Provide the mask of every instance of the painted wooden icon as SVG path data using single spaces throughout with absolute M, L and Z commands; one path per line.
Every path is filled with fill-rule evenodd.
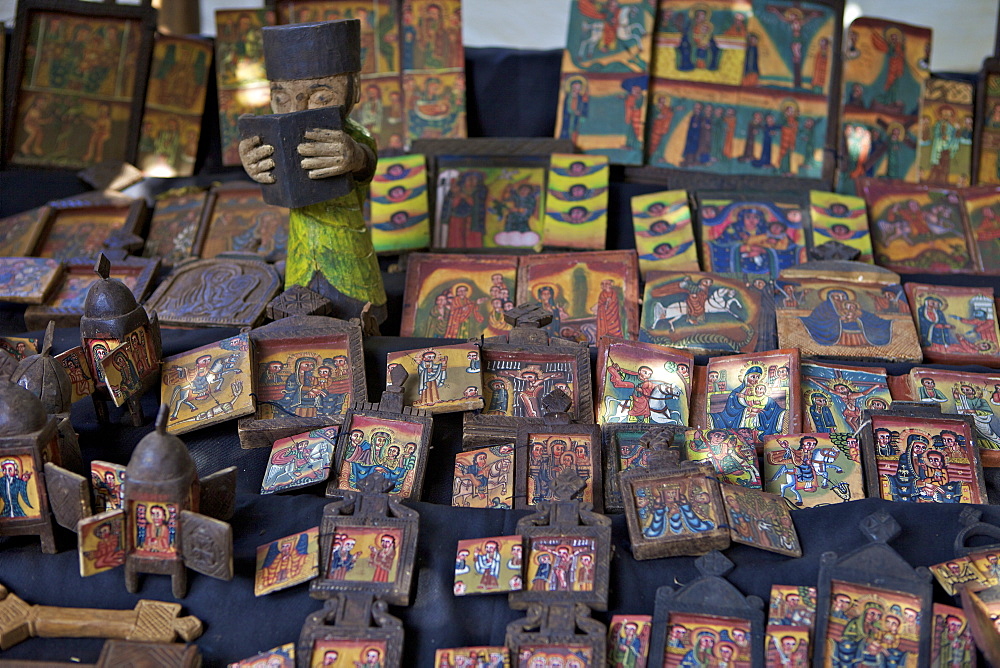
M 983 364 L 989 366 L 1000 366 L 1000 332 L 997 325 L 996 304 L 992 287 L 987 286 L 971 288 L 931 285 L 919 283 L 906 283 L 906 290 L 913 308 L 913 315 L 920 337 L 920 344 L 927 361 L 950 364 Z
M 196 256 L 203 218 L 203 213 L 208 197 L 208 191 L 198 188 L 179 188 L 169 190 L 157 196 L 155 200 L 155 208 L 151 217 L 145 245 L 143 247 L 143 257 L 159 257 L 164 266 L 171 267 L 182 260 Z
M 712 429 L 689 429 L 684 432 L 684 452 L 686 460 L 708 464 L 722 482 L 761 490 L 761 481 L 760 466 L 753 442 L 733 428 L 716 428 Z
M 112 402 L 117 406 L 125 404 L 129 399 L 141 395 L 143 388 L 143 376 L 155 373 L 156 360 L 150 360 L 150 352 L 147 345 L 136 346 L 130 341 L 126 341 L 111 350 L 106 357 L 100 360 L 100 366 L 105 386 L 110 394 Z
M 351 112 L 351 117 L 368 130 L 376 141 L 379 154 L 382 159 L 403 155 L 406 142 L 405 124 L 407 111 L 404 107 L 402 81 L 399 71 L 398 38 L 397 5 L 379 0 L 372 3 L 379 14 L 375 28 L 380 37 L 379 52 L 396 61 L 391 66 L 393 72 L 370 74 L 363 72 L 361 76 L 362 88 L 361 99 Z M 362 38 L 366 36 L 367 21 L 362 22 Z M 368 52 L 375 51 L 370 47 L 362 47 Z M 362 61 L 365 67 L 368 53 Z
M 517 290 L 517 304 L 537 303 L 552 315 L 552 321 L 544 328 L 552 335 L 595 346 L 603 335 L 634 339 L 638 331 L 638 268 L 635 251 L 596 251 L 583 253 L 552 254 L 522 258 L 518 269 Z
M 796 433 L 801 425 L 799 379 L 799 350 L 794 349 L 774 351 L 769 353 L 740 355 L 709 360 L 707 375 L 708 416 L 712 427 L 719 429 L 734 429 L 757 447 L 763 443 L 763 437 L 771 434 Z
M 540 419 L 544 416 L 540 399 L 556 388 L 568 394 L 571 400 L 570 413 L 575 422 L 590 423 L 593 419 L 593 409 L 590 386 L 591 382 L 588 364 L 589 355 L 584 345 L 561 343 L 563 344 L 537 345 L 486 343 L 482 348 L 484 411 L 477 419 L 496 417 Z
M 790 512 L 791 508 L 782 496 L 740 486 L 721 484 L 732 540 L 735 542 L 794 557 L 802 556 L 802 548 Z
M 813 178 L 829 173 L 830 166 L 821 153 L 828 141 L 827 119 L 833 95 L 830 84 L 834 77 L 831 55 L 837 52 L 840 11 L 836 4 L 810 2 L 794 4 L 739 0 L 706 4 L 682 0 L 662 7 L 656 37 L 651 111 L 646 157 L 650 165 L 727 174 L 791 176 Z
M 78 325 L 83 314 L 86 296 L 90 287 L 100 279 L 93 271 L 94 263 L 88 260 L 81 262 L 69 262 L 58 285 L 43 305 L 30 305 L 25 311 L 25 321 L 28 328 L 35 329 L 43 329 L 51 319 L 61 327 L 74 327 Z M 159 266 L 159 260 L 128 257 L 124 259 L 113 262 L 110 271 L 110 276 L 123 282 L 132 292 L 135 299 L 140 302 L 148 293 Z
M 404 403 L 427 411 L 432 414 L 472 410 L 483 408 L 480 349 L 478 344 L 470 343 L 450 346 L 437 346 L 430 348 L 392 352 L 387 354 L 387 367 L 390 371 L 396 365 L 402 365 L 409 374 L 404 385 Z
M 607 158 L 603 156 L 583 156 L 576 154 L 553 154 L 549 166 L 543 228 L 543 245 L 548 248 L 568 248 L 586 250 L 603 250 L 606 246 L 607 227 L 609 170 Z
M 62 263 L 51 259 L 20 257 L 0 257 L 0 300 L 14 303 L 37 304 L 43 303 L 54 288 L 61 276 L 63 269 Z
M 147 177 L 184 177 L 193 175 L 197 155 L 213 48 L 211 41 L 180 36 L 157 34 L 154 42 L 152 62 L 143 118 L 137 165 Z
M 372 596 L 401 605 L 408 604 L 413 573 L 419 517 L 416 512 L 401 505 L 398 499 L 388 494 L 394 483 L 384 477 L 380 470 L 360 481 L 360 491 L 345 489 L 338 494 L 342 499 L 326 505 L 320 527 L 320 576 L 310 584 L 310 596 L 328 600 L 342 592 L 370 600 Z
M 955 596 L 961 588 L 967 589 L 971 591 L 981 591 L 991 586 L 985 574 L 981 572 L 969 556 L 961 556 L 941 563 L 927 566 L 937 581 L 948 595 Z
M 296 668 L 295 663 L 295 647 L 294 643 L 288 643 L 259 653 L 252 657 L 228 664 L 227 668 L 254 668 L 261 665 L 268 666 L 268 668 Z
M 91 395 L 98 418 L 103 424 L 109 421 L 107 402 L 111 398 L 117 406 L 126 403 L 134 426 L 142 425 L 143 415 L 138 396 L 158 384 L 159 362 L 162 355 L 159 324 L 155 311 L 151 318 L 145 309 L 138 305 L 134 295 L 125 283 L 111 277 L 111 263 L 102 252 L 94 269 L 99 278 L 88 288 L 80 325 L 81 339 L 89 367 L 95 378 L 95 392 Z M 117 398 L 107 383 L 102 363 L 115 349 L 122 346 L 126 347 L 116 356 L 120 361 L 112 368 L 126 379 L 126 392 L 120 392 Z M 117 376 L 113 379 L 121 390 L 121 380 Z M 119 357 L 126 352 L 129 359 Z
M 261 321 L 267 304 L 277 293 L 280 286 L 280 279 L 273 267 L 266 263 L 255 260 L 217 259 L 189 262 L 177 268 L 160 285 L 147 302 L 149 308 L 156 311 L 166 325 L 182 327 L 253 327 Z M 205 284 L 213 286 L 213 300 L 207 301 L 203 296 Z
M 303 532 L 293 534 L 259 546 L 256 550 L 256 560 L 254 590 L 255 596 L 261 596 L 306 582 L 318 576 L 318 527 L 314 527 Z
M 807 260 L 803 226 L 805 213 L 800 202 L 775 201 L 772 196 L 762 195 L 755 199 L 733 199 L 709 196 L 699 196 L 698 215 L 702 241 L 702 264 L 708 271 L 760 275 L 764 278 L 776 278 L 782 270 Z
M 362 356 L 360 327 L 356 324 L 320 316 L 292 316 L 253 330 L 250 336 L 255 366 L 253 381 L 256 410 L 253 416 L 240 419 L 239 428 L 242 448 L 271 447 L 276 439 L 343 422 L 343 415 L 353 403 L 367 399 Z
M 865 497 L 861 459 L 860 438 L 851 432 L 843 433 L 811 433 L 767 436 L 764 442 L 763 457 L 764 491 L 782 496 L 791 503 L 803 507 L 813 507 L 845 502 Z
M 694 357 L 685 351 L 656 345 L 629 341 L 615 337 L 601 337 L 598 355 L 598 377 L 599 389 L 597 422 L 601 424 L 616 423 L 671 424 L 687 425 L 689 411 L 690 375 Z
M 609 665 L 613 668 L 646 668 L 647 664 L 652 624 L 652 617 L 648 615 L 614 615 L 609 625 L 608 648 L 608 657 Z
M 523 543 L 520 535 L 460 540 L 456 549 L 455 577 L 453 590 L 455 596 L 459 596 L 520 591 L 524 585 Z
M 339 428 L 334 426 L 314 430 L 276 440 L 270 454 L 261 487 L 261 494 L 280 492 L 325 482 L 329 476 Z
M 11 125 L 5 132 L 7 139 L 6 158 L 16 164 L 47 167 L 82 168 L 109 160 L 135 162 L 143 100 L 146 91 L 156 18 L 151 6 L 129 7 L 114 5 L 99 8 L 72 3 L 56 6 L 41 2 L 19 4 L 11 63 L 11 95 L 4 100 Z M 50 125 L 50 120 L 57 117 L 63 119 L 58 127 Z
M 475 338 L 481 336 L 499 336 L 511 328 L 504 318 L 505 312 L 514 306 L 518 258 L 511 256 L 440 255 L 415 253 L 409 256 L 401 329 L 401 335 L 431 338 Z
M 515 457 L 514 441 L 510 443 L 468 450 L 455 455 L 455 469 L 452 498 L 452 506 L 503 509 L 513 508 Z
M 766 665 L 771 666 L 783 665 L 804 667 L 809 665 L 809 657 L 811 652 L 810 629 L 806 627 L 769 626 L 767 632 L 765 655 Z
M 62 364 L 71 382 L 71 404 L 89 395 L 94 391 L 94 380 L 84 355 L 82 347 L 78 346 L 55 356 L 56 360 Z
M 852 180 L 858 177 L 875 177 L 916 183 L 918 179 L 917 151 L 919 138 L 919 112 L 925 84 L 929 76 L 931 29 L 876 18 L 862 17 L 853 21 L 848 30 L 844 55 L 841 129 L 842 145 L 847 154 L 839 169 L 837 191 L 855 195 Z
M 837 241 L 859 251 L 858 261 L 870 264 L 874 262 L 871 238 L 869 231 L 868 215 L 864 198 L 812 190 L 809 192 L 812 241 L 811 248 L 815 249 L 829 241 Z
M 235 181 L 213 187 L 207 205 L 209 211 L 197 244 L 197 255 L 203 258 L 213 258 L 225 252 L 239 252 L 257 254 L 263 257 L 284 257 L 288 242 L 289 214 L 287 209 L 265 203 L 258 183 L 245 181 Z
M 884 369 L 874 367 L 858 368 L 815 362 L 802 362 L 800 370 L 800 384 L 802 393 L 803 425 L 807 432 L 832 433 L 855 433 L 861 428 L 861 411 L 865 409 L 883 410 L 888 408 L 892 401 Z M 894 291 L 891 296 L 899 296 Z
M 407 0 L 400 9 L 402 41 L 400 49 L 405 110 L 406 143 L 422 138 L 466 137 L 464 53 L 462 39 L 461 3 L 457 0 Z
M 270 90 L 265 72 L 261 28 L 275 23 L 274 12 L 261 9 L 241 9 L 237 10 L 218 10 L 215 14 L 216 28 L 215 55 L 219 113 L 223 158 L 223 165 L 232 166 L 241 164 L 238 151 L 239 135 L 236 120 L 243 114 L 266 114 L 270 112 Z
M 816 588 L 811 586 L 772 584 L 768 613 L 768 627 L 776 626 L 813 628 L 815 619 L 817 599 Z
M 563 470 L 574 471 L 584 482 L 581 499 L 601 512 L 603 508 L 602 461 L 600 431 L 596 425 L 550 423 L 546 425 L 524 425 L 519 430 L 515 448 L 523 448 L 522 452 L 527 452 L 527 456 L 515 459 L 515 488 L 514 503 L 516 508 L 534 507 L 543 501 L 550 501 L 555 498 L 557 477 Z
M 145 201 L 140 197 L 137 201 L 119 195 L 113 201 L 58 208 L 44 234 L 40 239 L 34 254 L 62 261 L 94 261 L 98 253 L 104 249 L 106 241 L 116 234 L 138 234 L 144 225 L 147 212 Z
M 922 629 L 932 623 L 926 616 L 905 624 L 901 616 L 893 613 L 893 609 L 917 611 L 921 610 L 921 599 L 913 594 L 847 582 L 835 581 L 829 584 L 829 599 L 833 605 L 826 617 L 825 632 L 816 645 L 823 645 L 824 656 L 843 656 L 858 651 L 872 641 L 872 626 L 878 626 L 881 630 L 880 646 L 901 666 L 917 666 L 924 637 L 931 635 Z
M 522 591 L 510 593 L 510 606 L 516 609 L 525 609 L 536 603 L 551 605 L 582 603 L 596 609 L 606 609 L 608 590 L 610 555 L 610 521 L 607 517 L 590 511 L 590 505 L 579 498 L 585 483 L 573 469 L 563 469 L 554 482 L 553 500 L 540 500 L 537 512 L 518 521 L 517 531 L 524 538 L 524 586 Z
M 686 349 L 696 354 L 748 352 L 755 349 L 761 333 L 760 320 L 770 316 L 763 307 L 759 294 L 741 281 L 714 274 L 700 273 L 658 272 L 648 278 L 645 290 L 639 339 L 646 342 Z
M 170 574 L 173 595 L 180 599 L 187 593 L 187 568 L 219 579 L 228 580 L 233 577 L 231 526 L 222 520 L 233 516 L 236 467 L 221 470 L 200 480 L 186 446 L 179 438 L 166 433 L 167 406 L 161 405 L 157 418 L 155 431 L 145 436 L 137 445 L 125 473 L 127 482 L 121 509 L 104 513 L 123 513 L 121 536 L 123 543 L 126 588 L 133 594 L 139 589 L 139 573 Z M 81 538 L 79 545 L 81 564 L 111 548 L 111 533 L 104 532 L 86 513 L 74 523 Z M 84 540 L 89 535 L 83 528 L 93 524 L 93 533 L 106 542 L 91 549 Z M 88 556 L 86 552 L 94 550 L 97 554 Z M 46 467 L 47 474 L 56 467 Z
M 973 243 L 966 226 L 963 207 L 955 190 L 916 185 L 897 185 L 868 180 L 861 187 L 869 207 L 873 246 L 877 263 L 893 271 L 906 272 L 962 273 L 977 269 L 977 262 Z
M 0 349 L 11 355 L 15 360 L 19 362 L 28 356 L 38 353 L 38 339 L 23 337 L 11 337 L 0 337 Z
M 948 370 L 914 367 L 908 375 L 910 399 L 939 406 L 942 413 L 971 416 L 974 420 L 978 447 L 983 450 L 1000 450 L 1000 411 L 995 407 L 1000 406 L 1000 376 Z
M 373 245 L 377 253 L 394 253 L 429 248 L 431 239 L 431 229 L 428 199 L 428 174 L 423 154 L 394 157 L 384 157 L 379 160 L 370 187 L 370 222 Z
M 932 634 L 931 657 L 931 665 L 945 665 L 950 664 L 964 668 L 973 668 L 977 665 L 976 645 L 965 613 L 961 608 L 935 603 L 933 607 L 934 624 Z
M 932 503 L 976 503 L 984 497 L 984 486 L 978 446 L 975 441 L 974 420 L 969 416 L 943 416 L 936 405 L 896 402 L 889 411 L 866 411 L 862 416 L 863 421 L 870 422 L 861 433 L 867 491 L 869 495 L 896 501 Z
M 657 589 L 653 621 L 651 658 L 662 657 L 662 665 L 673 667 L 717 662 L 748 668 L 764 665 L 764 624 L 763 601 L 755 596 L 745 596 L 724 577 L 733 566 L 732 562 L 716 550 L 697 559 L 695 564 L 701 576 L 676 589 L 668 584 Z
M 512 668 L 508 648 L 504 646 L 476 646 L 474 647 L 442 648 L 436 650 L 434 668 L 453 668 L 464 665 L 471 666 L 482 665 L 484 660 L 490 668 Z
M 940 185 L 955 185 L 962 188 L 973 183 L 972 162 L 974 128 L 973 83 L 932 75 L 925 82 L 921 107 L 919 146 L 919 182 Z
M 56 553 L 42 454 L 42 449 L 55 439 L 55 418 L 46 418 L 41 402 L 26 390 L 9 384 L 4 388 L 3 403 L 7 411 L 18 410 L 21 414 L 23 423 L 17 425 L 19 433 L 9 434 L 0 445 L 0 489 L 4 490 L 0 498 L 0 534 L 7 536 L 24 534 L 41 536 L 43 552 Z
M 125 515 L 123 510 L 119 508 L 99 513 L 82 520 L 78 526 L 80 573 L 81 577 L 87 577 L 125 564 Z
M 635 196 L 631 199 L 632 218 L 640 272 L 644 280 L 651 271 L 698 271 L 700 267 L 694 237 L 690 210 L 686 191 L 674 190 Z
M 94 502 L 93 506 L 95 513 L 99 513 L 123 508 L 125 474 L 126 466 L 98 460 L 92 460 L 90 467 L 90 476 Z
M 337 457 L 330 488 L 357 490 L 362 481 L 375 472 L 380 472 L 393 485 L 389 493 L 404 499 L 420 499 L 431 433 L 431 417 L 416 409 L 406 414 L 356 408 L 346 414 L 337 450 Z
M 976 108 L 974 154 L 973 159 L 974 183 L 983 185 L 1000 183 L 1000 59 L 994 57 L 985 59 L 976 92 Z
M 878 358 L 893 361 L 921 361 L 920 345 L 898 274 L 862 263 L 811 263 L 783 271 L 776 285 L 775 306 L 779 346 L 800 349 L 802 356 L 854 359 Z
M 555 137 L 571 139 L 581 152 L 606 156 L 613 164 L 642 164 L 653 28 L 656 8 L 650 0 L 631 0 L 610 5 L 581 0 L 571 4 L 566 47 L 563 53 Z
M 994 185 L 969 188 L 965 188 L 960 191 L 970 226 L 971 232 L 984 273 L 995 274 L 1000 272 L 1000 188 Z
M 620 512 L 624 510 L 619 474 L 636 470 L 643 470 L 647 468 L 651 443 L 663 439 L 667 442 L 664 447 L 681 448 L 681 443 L 675 443 L 675 437 L 683 431 L 682 427 L 670 426 L 653 426 L 641 423 L 607 423 L 602 429 L 604 448 L 604 505 L 606 513 Z
M 316 640 L 312 648 L 312 652 L 309 663 L 302 664 L 310 667 L 362 665 L 387 666 L 396 664 L 384 663 L 387 652 L 387 642 L 364 639 L 346 639 L 334 639 Z
M 536 157 L 502 158 L 453 158 L 441 157 L 436 160 L 435 186 L 436 192 L 434 239 L 434 248 L 476 249 L 485 248 L 540 248 L 544 221 L 544 202 L 546 162 Z
M 969 556 L 974 566 L 981 575 L 981 579 L 985 583 L 986 587 L 993 587 L 1000 584 L 1000 550 L 988 547 L 971 552 Z
M 46 205 L 0 219 L 0 257 L 14 257 L 29 256 L 33 254 L 39 239 L 43 235 L 54 216 L 56 211 L 51 207 Z
M 731 541 L 718 482 L 713 473 L 707 466 L 692 462 L 678 463 L 679 452 L 667 448 L 667 443 L 657 443 L 650 453 L 647 468 L 622 473 L 619 477 L 633 556 L 638 560 L 681 555 L 700 555 L 714 549 L 726 549 Z
M 252 413 L 255 407 L 250 392 L 253 385 L 253 369 L 250 362 L 250 345 L 248 336 L 244 334 L 163 359 L 161 363 L 161 402 L 169 406 L 168 432 L 179 434 Z

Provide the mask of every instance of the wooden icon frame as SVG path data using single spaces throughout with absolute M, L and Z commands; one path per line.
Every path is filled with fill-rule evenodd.
M 351 393 L 348 405 L 367 400 L 367 391 L 361 330 L 359 324 L 322 316 L 293 316 L 250 331 L 251 354 L 254 391 L 259 392 L 257 380 L 262 346 L 292 344 L 305 339 L 321 344 L 330 343 L 337 339 L 344 340 L 351 378 Z M 288 416 L 259 419 L 256 414 L 239 419 L 238 426 L 241 448 L 271 447 L 275 440 L 326 426 L 343 423 L 346 413 L 336 417 L 317 416 L 313 417 Z

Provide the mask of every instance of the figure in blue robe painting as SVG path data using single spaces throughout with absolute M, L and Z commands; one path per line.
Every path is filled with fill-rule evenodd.
M 765 435 L 782 433 L 786 410 L 768 395 L 768 387 L 761 379 L 764 371 L 760 365 L 753 365 L 748 368 L 741 379 L 741 384 L 729 393 L 724 410 L 709 414 L 715 428 L 749 429 L 754 436 L 754 441 L 759 441 L 760 436 Z
M 654 491 L 648 488 L 637 490 L 637 495 L 649 497 L 646 510 L 650 519 L 642 534 L 647 538 L 659 538 L 664 536 L 667 529 L 674 535 L 686 533 L 699 533 L 713 530 L 716 526 L 709 518 L 711 500 L 707 493 L 697 488 L 691 488 L 689 494 L 683 493 L 678 485 L 668 485 Z
M 721 56 L 721 52 L 714 35 L 714 27 L 710 20 L 709 11 L 703 7 L 698 7 L 693 10 L 691 18 L 686 24 L 678 48 L 678 59 L 677 70 L 682 71 L 691 71 L 695 69 L 706 69 L 712 71 L 718 70 Z
M 560 139 L 570 139 L 576 143 L 582 126 L 589 113 L 589 96 L 586 85 L 586 80 L 582 77 L 573 77 L 568 82 L 568 87 L 565 94 L 562 112 L 562 121 L 560 133 Z
M 820 345 L 829 346 L 884 346 L 892 340 L 892 321 L 881 318 L 873 313 L 863 310 L 847 289 L 830 289 L 821 303 L 807 316 L 799 317 L 813 340 Z
M 706 228 L 712 271 L 770 275 L 776 279 L 781 270 L 798 264 L 803 256 L 803 248 L 798 241 L 802 223 L 790 218 L 790 214 L 772 204 L 761 202 L 734 202 L 722 208 L 708 207 L 715 215 L 704 214 L 702 224 Z M 723 231 L 717 233 L 714 228 L 724 227 Z

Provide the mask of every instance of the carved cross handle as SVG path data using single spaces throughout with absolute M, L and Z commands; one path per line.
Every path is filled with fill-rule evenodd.
M 181 604 L 141 599 L 133 610 L 114 610 L 30 605 L 0 585 L 0 649 L 5 650 L 26 639 L 33 637 L 64 638 L 107 638 L 149 642 L 192 641 L 201 635 L 203 629 L 202 622 L 195 616 L 180 616 Z

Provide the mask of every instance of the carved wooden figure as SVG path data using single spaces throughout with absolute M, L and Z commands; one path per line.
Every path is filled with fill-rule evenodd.
M 320 526 L 320 575 L 310 583 L 310 595 L 325 600 L 339 593 L 379 598 L 396 605 L 409 605 L 420 516 L 415 511 L 407 508 L 388 493 L 394 483 L 377 470 L 360 482 L 359 491 L 339 489 L 335 493 L 339 500 L 325 506 Z
M 50 356 L 55 323 L 50 321 L 46 329 L 40 353 L 26 357 L 20 361 L 10 380 L 35 394 L 41 401 L 47 413 L 57 419 L 59 447 L 53 454 L 53 463 L 60 465 L 67 469 L 80 473 L 84 472 L 84 468 L 77 435 L 70 421 L 70 412 L 72 404 L 72 383 L 63 365 Z
M 465 413 L 463 425 L 463 448 L 468 449 L 497 443 L 498 438 L 513 442 L 520 425 L 541 425 L 545 422 L 540 403 L 542 397 L 556 388 L 566 392 L 571 399 L 570 418 L 582 424 L 593 424 L 594 418 L 590 359 L 587 346 L 551 335 L 543 328 L 551 322 L 552 315 L 539 305 L 522 305 L 505 312 L 504 319 L 514 328 L 505 335 L 484 339 L 481 350 L 484 409 L 480 414 Z
M 359 98 L 360 46 L 360 20 L 347 20 L 263 28 L 265 66 L 271 83 L 271 108 L 278 117 L 266 120 L 241 118 L 240 157 L 249 176 L 266 187 L 283 190 L 282 205 L 291 206 L 286 285 L 309 285 L 335 303 L 345 318 L 357 315 L 366 302 L 372 302 L 380 321 L 386 319 L 386 297 L 369 230 L 365 226 L 362 207 L 377 161 L 376 143 L 367 131 L 347 116 Z M 256 125 L 264 122 L 277 126 L 274 131 L 264 131 Z M 318 285 L 311 281 L 317 273 L 325 279 Z M 321 179 L 325 188 L 306 187 Z M 283 135 L 284 142 L 271 138 Z
M 171 643 L 177 641 L 192 641 L 201 635 L 203 628 L 200 620 L 193 616 L 180 616 L 181 604 L 141 599 L 133 610 L 121 610 L 55 607 L 29 604 L 0 584 L 0 650 L 5 650 L 31 637 L 56 638 L 109 638 L 160 643 Z
M 431 416 L 423 409 L 403 405 L 404 384 L 409 374 L 400 364 L 389 372 L 390 384 L 383 393 L 379 404 L 356 402 L 346 415 L 338 440 L 336 461 L 327 490 L 327 496 L 337 495 L 339 490 L 358 490 L 365 479 L 378 471 L 391 483 L 390 494 L 406 499 L 419 500 L 422 488 L 433 424 Z
M 590 609 L 583 603 L 562 602 L 547 605 L 537 602 L 527 605 L 527 616 L 507 625 L 505 643 L 519 666 L 552 665 L 572 665 L 566 660 L 573 656 L 577 661 L 577 665 L 592 667 L 605 665 L 607 634 L 606 625 L 590 617 Z
M 895 665 L 929 665 L 932 627 L 932 575 L 926 567 L 913 567 L 887 544 L 900 533 L 900 526 L 886 510 L 880 510 L 863 519 L 859 528 L 871 542 L 842 556 L 832 551 L 821 555 L 818 588 L 817 613 L 812 665 L 816 668 L 833 664 L 849 665 L 859 662 L 872 638 L 872 630 L 878 627 L 880 634 L 878 641 L 885 650 L 886 658 Z
M 167 407 L 161 404 L 154 431 L 143 438 L 136 447 L 127 467 L 124 504 L 125 522 L 125 576 L 127 589 L 134 594 L 139 589 L 138 573 L 171 574 L 174 597 L 183 598 L 187 590 L 187 567 L 224 581 L 233 577 L 231 525 L 198 512 L 214 512 L 225 520 L 231 515 L 235 490 L 235 466 L 199 481 L 194 463 L 183 441 L 166 433 Z
M 565 468 L 558 473 L 554 482 L 554 499 L 538 502 L 537 512 L 518 520 L 517 531 L 524 539 L 524 561 L 526 565 L 523 590 L 509 594 L 510 606 L 515 609 L 525 609 L 534 604 L 570 606 L 581 603 L 598 610 L 607 609 L 611 543 L 611 521 L 606 516 L 592 512 L 590 504 L 577 498 L 585 483 L 573 468 Z
M 44 406 L 33 394 L 19 386 L 0 382 L 0 414 L 5 415 L 5 434 L 0 439 L 0 535 L 41 535 L 43 552 L 56 552 L 52 536 L 52 519 L 65 528 L 74 529 L 81 518 L 91 514 L 90 480 L 57 464 L 60 459 L 59 427 L 55 417 L 46 416 Z
M 385 600 L 373 599 L 371 595 L 363 595 L 340 592 L 324 602 L 323 609 L 309 616 L 304 623 L 297 643 L 295 665 L 299 668 L 328 665 L 345 665 L 351 661 L 356 666 L 377 666 L 381 668 L 399 668 L 402 664 L 402 648 L 404 632 L 401 620 L 387 613 L 387 604 Z M 347 662 L 338 664 L 342 656 Z
M 654 665 L 696 665 L 706 657 L 711 661 L 715 656 L 722 665 L 742 665 L 754 668 L 765 668 L 764 647 L 765 622 L 762 599 L 756 596 L 745 596 L 724 577 L 733 567 L 733 563 L 718 551 L 712 551 L 694 561 L 701 577 L 675 589 L 670 584 L 658 588 L 656 594 L 650 657 Z M 672 631 L 680 626 L 691 631 L 690 648 L 682 647 L 674 639 L 679 635 Z
M 140 402 L 141 395 L 159 384 L 159 363 L 162 356 L 159 323 L 155 311 L 151 318 L 137 302 L 131 291 L 122 281 L 110 277 L 110 262 L 102 253 L 94 269 L 101 278 L 88 289 L 80 330 L 84 351 L 94 377 L 101 381 L 92 396 L 98 419 L 106 424 L 109 420 L 107 403 L 110 399 L 110 392 L 103 385 L 104 376 L 99 362 L 118 345 L 130 345 L 140 384 L 140 390 L 126 402 L 134 426 L 141 426 L 144 420 Z

